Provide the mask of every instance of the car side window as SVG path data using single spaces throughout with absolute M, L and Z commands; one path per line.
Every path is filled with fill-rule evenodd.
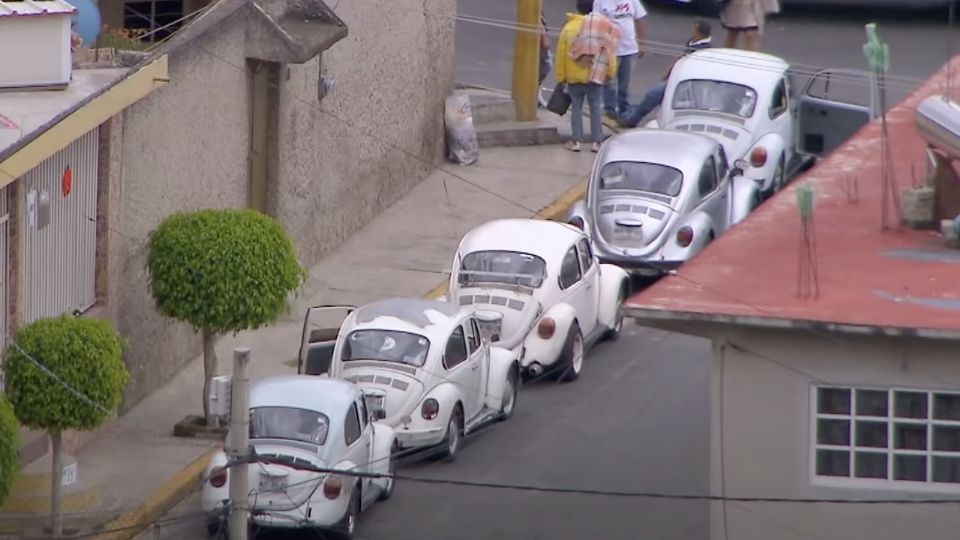
M 467 352 L 467 345 L 462 326 L 458 325 L 448 340 L 443 360 L 444 367 L 449 370 L 466 361 L 468 357 Z
M 584 238 L 578 241 L 578 253 L 579 251 L 580 266 L 585 274 L 593 265 L 593 255 L 588 242 Z
M 699 186 L 699 195 L 704 196 L 714 191 L 717 185 L 716 170 L 715 162 L 713 156 L 710 156 L 704 164 L 701 170 L 698 184 Z
M 356 442 L 360 438 L 362 431 L 358 415 L 358 410 L 355 401 L 351 406 L 347 413 L 344 426 L 345 432 L 345 443 L 349 446 Z
M 369 421 L 369 414 L 366 405 L 365 400 L 362 396 L 357 403 L 358 407 L 361 431 L 366 427 Z
M 578 255 L 575 247 L 570 247 L 565 255 L 561 265 L 559 280 L 561 289 L 567 289 L 579 281 L 582 276 Z
M 787 110 L 788 106 L 788 92 L 785 79 L 781 79 L 773 93 L 772 101 L 770 106 L 769 115 L 771 119 L 777 118 Z
M 723 146 L 722 145 L 718 147 L 717 158 L 717 178 L 721 181 L 726 177 L 729 171 L 727 160 Z
M 468 348 L 468 355 L 471 356 L 480 348 L 480 336 L 479 329 L 476 322 L 473 318 L 471 318 L 465 321 L 463 326 L 466 333 L 466 340 Z

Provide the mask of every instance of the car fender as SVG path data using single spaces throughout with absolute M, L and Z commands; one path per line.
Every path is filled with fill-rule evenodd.
M 571 207 L 568 213 L 567 223 L 573 225 L 574 219 L 579 219 L 583 225 L 582 229 L 588 238 L 591 238 L 590 221 L 588 218 L 588 211 L 585 199 L 582 199 L 575 202 Z
M 629 275 L 620 267 L 610 264 L 600 264 L 600 289 L 598 311 L 598 323 L 610 330 L 615 326 L 619 311 L 617 302 L 622 292 L 625 297 L 629 290 Z
M 756 182 L 760 190 L 764 191 L 772 188 L 773 177 L 776 166 L 780 156 L 784 152 L 785 144 L 781 137 L 776 133 L 767 133 L 754 142 L 743 158 L 749 163 L 750 155 L 755 148 L 762 147 L 767 151 L 767 160 L 763 166 L 759 167 L 748 166 L 745 172 L 744 176 L 753 180 Z
M 512 350 L 501 347 L 491 346 L 489 360 L 489 372 L 487 388 L 485 395 L 485 405 L 490 408 L 496 410 L 500 410 L 503 402 L 503 394 L 507 377 L 512 371 L 517 377 L 517 384 L 519 384 L 519 361 L 516 354 Z
M 456 385 L 451 382 L 441 382 L 423 395 L 410 414 L 411 421 L 409 426 L 413 429 L 421 429 L 434 427 L 440 427 L 445 428 L 449 422 L 455 403 L 464 401 L 462 395 Z M 431 398 L 436 399 L 439 404 L 439 413 L 437 417 L 432 420 L 425 420 L 422 415 L 421 412 L 424 401 Z
M 721 231 L 715 229 L 711 218 L 705 212 L 700 211 L 690 214 L 680 221 L 671 229 L 662 249 L 663 260 L 670 261 L 685 261 L 690 259 L 704 247 L 709 241 L 709 231 L 714 229 L 714 236 L 718 236 Z M 676 232 L 683 226 L 690 226 L 694 232 L 694 238 L 690 245 L 683 247 L 676 243 Z
M 373 448 L 372 456 L 371 471 L 376 474 L 390 474 L 390 457 L 396 438 L 396 434 L 393 428 L 386 424 L 381 422 L 374 422 Z M 383 489 L 387 488 L 388 479 L 383 477 L 373 479 L 372 483 Z
M 760 187 L 757 183 L 750 179 L 742 176 L 735 176 L 730 179 L 730 186 L 732 201 L 730 220 L 731 225 L 741 221 L 756 208 L 760 194 Z
M 339 476 L 343 484 L 343 488 L 339 497 L 333 500 L 326 499 L 322 493 L 322 488 L 317 490 L 311 498 L 316 500 L 318 496 L 326 504 L 334 505 L 338 510 L 337 515 L 341 514 L 345 516 L 348 508 L 348 504 L 355 490 L 360 483 L 360 476 L 354 475 L 341 475 Z M 362 471 L 362 466 L 348 459 L 344 459 L 335 463 L 330 469 L 334 471 L 354 472 L 358 472 Z
M 535 361 L 546 367 L 556 363 L 562 351 L 569 329 L 576 318 L 576 310 L 567 303 L 558 303 L 546 311 L 534 325 L 524 341 L 526 352 L 521 362 L 522 366 L 526 367 Z M 555 321 L 557 329 L 552 337 L 548 339 L 542 339 L 537 330 L 541 320 L 548 317 Z
M 232 470 L 228 472 L 227 481 L 222 487 L 218 488 L 212 486 L 208 480 L 214 469 L 225 466 L 228 461 L 226 454 L 222 451 L 218 451 L 213 455 L 204 472 L 201 499 L 201 506 L 203 511 L 208 513 L 212 512 L 222 506 L 223 501 L 229 499 L 229 493 L 230 479 L 233 472 Z

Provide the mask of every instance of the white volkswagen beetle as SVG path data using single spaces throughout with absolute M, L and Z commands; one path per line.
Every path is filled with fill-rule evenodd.
M 390 498 L 395 481 L 390 476 L 374 477 L 378 474 L 392 475 L 394 468 L 392 453 L 396 437 L 393 429 L 378 421 L 380 415 L 368 411 L 363 394 L 358 386 L 345 381 L 296 375 L 286 375 L 265 379 L 255 384 L 250 393 L 250 443 L 256 454 L 255 462 L 248 465 L 250 518 L 257 527 L 290 529 L 297 528 L 320 530 L 344 538 L 352 538 L 359 515 L 375 501 Z M 207 468 L 201 496 L 202 509 L 208 514 L 208 529 L 211 534 L 224 529 L 230 482 L 234 469 L 226 468 L 227 457 L 223 451 L 216 453 Z M 317 469 L 352 471 L 371 474 L 364 477 L 316 472 Z
M 862 71 L 833 69 L 821 70 L 808 80 L 800 96 L 794 96 L 790 65 L 783 59 L 769 54 L 735 49 L 709 48 L 696 51 L 678 60 L 671 71 L 657 117 L 645 126 L 688 131 L 708 135 L 724 145 L 730 168 L 736 160 L 746 160 L 745 177 L 754 180 L 765 196 L 782 188 L 795 173 L 838 146 L 874 117 L 869 75 Z
M 475 228 L 462 238 L 453 260 L 447 299 L 462 306 L 474 306 L 484 336 L 519 355 L 524 376 L 532 378 L 555 372 L 561 380 L 571 381 L 579 378 L 586 349 L 601 338 L 616 339 L 623 326 L 621 307 L 629 292 L 629 277 L 617 266 L 599 263 L 584 232 L 568 224 L 536 219 L 498 219 Z
M 371 408 L 384 410 L 383 422 L 395 429 L 399 449 L 433 447 L 442 444 L 441 453 L 448 459 L 454 459 L 464 436 L 493 420 L 509 418 L 513 414 L 519 388 L 519 365 L 515 353 L 493 345 L 481 337 L 480 325 L 471 309 L 441 301 L 407 298 L 395 298 L 377 301 L 358 308 L 351 306 L 321 306 L 308 309 L 302 340 L 299 373 L 346 379 L 356 383 L 363 389 Z

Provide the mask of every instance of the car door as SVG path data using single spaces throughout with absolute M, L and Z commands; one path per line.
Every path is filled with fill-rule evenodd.
M 372 460 L 372 442 L 371 431 L 368 424 L 369 418 L 360 418 L 366 410 L 361 398 L 352 403 L 346 414 L 343 424 L 344 428 L 344 442 L 346 447 L 345 458 L 354 464 L 356 472 L 365 473 L 369 472 L 369 465 Z M 371 479 L 365 477 L 360 480 L 363 493 L 370 493 L 369 486 Z
M 595 263 L 593 252 L 586 238 L 582 238 L 577 243 L 577 247 L 585 294 L 584 310 L 580 317 L 582 331 L 587 335 L 594 330 L 598 317 L 598 309 L 600 290 L 600 272 L 599 265 Z M 584 327 L 583 321 L 590 321 L 593 327 Z
M 711 155 L 703 163 L 698 177 L 697 194 L 701 200 L 698 208 L 709 215 L 713 224 L 715 236 L 725 230 L 729 219 L 731 201 L 730 192 L 724 179 L 718 177 L 716 156 Z
M 312 307 L 308 309 L 304 321 L 298 358 L 298 374 L 315 375 L 329 375 L 331 368 L 333 354 L 342 324 L 351 313 L 356 310 L 356 306 L 338 305 Z
M 458 324 L 448 338 L 445 348 L 442 363 L 445 372 L 444 379 L 456 385 L 463 399 L 465 421 L 471 421 L 478 411 L 480 389 L 480 367 L 476 352 L 472 356 L 469 352 L 467 338 L 463 324 Z
M 853 70 L 830 69 L 818 71 L 807 82 L 799 98 L 796 111 L 797 151 L 816 156 L 823 156 L 840 146 L 861 128 L 875 117 L 878 111 L 871 78 L 867 72 Z
M 578 252 L 575 244 L 570 246 L 565 253 L 558 278 L 559 286 L 561 291 L 559 300 L 568 304 L 574 309 L 582 333 L 585 337 L 592 331 L 596 324 L 595 315 L 592 321 L 589 316 L 589 309 L 590 297 L 597 286 L 588 287 L 584 280 Z
M 789 80 L 784 75 L 776 85 L 766 112 L 770 125 L 769 131 L 777 134 L 784 143 L 784 164 L 785 170 L 789 167 L 793 156 L 795 146 L 794 141 L 795 135 L 793 121 L 791 114 L 791 103 Z M 770 159 L 778 159 L 778 156 L 770 156 Z

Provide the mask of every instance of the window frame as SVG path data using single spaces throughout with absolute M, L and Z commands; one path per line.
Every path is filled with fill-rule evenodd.
M 781 78 L 775 87 L 768 108 L 768 115 L 771 120 L 777 119 L 790 109 L 790 103 L 789 88 L 785 78 Z M 773 102 L 777 95 L 778 90 L 782 90 L 782 105 Z
M 592 269 L 594 261 L 593 260 L 593 252 L 586 238 L 581 238 L 576 244 L 581 271 L 581 277 Z
M 355 400 L 348 409 L 346 418 L 344 418 L 344 439 L 345 445 L 349 447 L 354 445 L 358 441 L 362 439 L 363 429 L 359 419 L 359 410 Z M 358 429 L 356 438 L 351 441 L 349 429 L 348 427 L 351 416 L 356 420 Z
M 558 275 L 558 283 L 561 290 L 567 290 L 574 286 L 582 280 L 584 272 L 581 266 L 579 254 L 576 244 L 573 244 L 566 252 L 563 257 Z M 564 263 L 572 250 L 574 255 L 574 259 L 577 269 L 577 277 L 566 285 L 564 285 L 563 273 Z
M 478 352 L 482 345 L 482 341 L 478 323 L 476 321 L 472 316 L 464 321 L 461 325 L 464 329 L 464 335 L 467 348 L 467 358 L 471 357 Z M 474 336 L 470 336 L 471 332 Z
M 697 180 L 697 185 L 699 196 L 702 198 L 706 198 L 713 193 L 716 192 L 720 184 L 717 172 L 717 166 L 716 159 L 712 153 L 704 162 L 698 175 Z M 713 179 L 712 185 L 709 190 L 705 191 L 703 189 L 703 183 L 702 181 L 704 173 L 712 173 Z
M 445 369 L 449 371 L 466 362 L 470 357 L 466 334 L 465 333 L 462 324 L 458 324 L 446 341 L 442 358 L 442 364 Z M 458 331 L 462 335 L 464 358 L 460 361 L 451 365 L 448 362 L 448 352 L 451 340 Z
M 943 420 L 934 418 L 935 395 L 960 396 L 960 392 L 942 389 L 920 389 L 895 386 L 889 387 L 819 384 L 811 384 L 809 393 L 808 474 L 811 485 L 815 486 L 860 489 L 895 490 L 928 493 L 960 493 L 960 482 L 933 482 L 933 457 L 960 458 L 960 450 L 934 450 L 934 428 L 938 426 L 960 428 L 960 420 Z M 827 476 L 817 474 L 817 451 L 830 449 L 849 452 L 849 476 Z M 885 478 L 856 478 L 855 457 L 856 450 L 881 454 L 887 458 L 887 473 Z M 850 420 L 848 445 L 819 444 L 818 439 L 818 423 L 820 419 Z M 856 426 L 858 420 L 887 423 L 886 437 L 887 443 L 886 448 L 858 446 L 856 442 Z M 819 389 L 850 390 L 850 414 L 818 413 Z M 894 480 L 894 456 L 926 456 L 925 480 Z M 911 418 L 896 416 L 895 407 L 895 396 L 897 392 L 926 394 L 926 418 Z M 896 449 L 896 424 L 909 424 L 926 426 L 926 450 Z M 870 416 L 858 414 L 856 406 L 857 391 L 877 391 L 887 393 L 886 416 Z

